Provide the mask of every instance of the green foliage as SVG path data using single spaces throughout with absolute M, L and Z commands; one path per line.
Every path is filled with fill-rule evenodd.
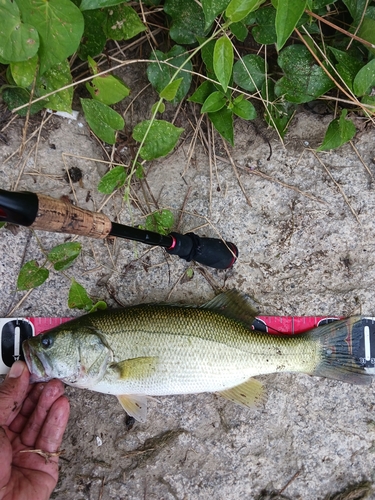
M 138 15 L 134 9 L 122 3 L 122 4 L 106 10 L 107 16 L 104 26 L 104 32 L 109 39 L 120 41 L 121 40 L 129 40 L 146 29 L 145 25 L 140 20 Z
M 174 217 L 172 212 L 167 209 L 162 209 L 164 210 L 154 212 L 146 217 L 145 229 L 152 231 L 157 232 L 164 235 L 168 234 L 171 230 L 173 226 L 174 222 Z
M 221 85 L 225 93 L 231 78 L 234 57 L 233 48 L 232 44 L 228 37 L 223 36 L 217 40 L 214 47 L 213 58 L 213 67 L 215 74 Z
M 348 99 L 352 101 L 351 112 L 355 114 L 360 103 L 362 115 L 373 116 L 375 112 L 375 6 L 366 0 L 270 0 L 164 0 L 149 0 L 143 3 L 107 0 L 0 0 L 0 63 L 6 66 L 3 72 L 7 81 L 0 89 L 3 102 L 22 116 L 38 113 L 43 108 L 71 112 L 75 88 L 79 87 L 80 102 L 88 125 L 101 141 L 112 145 L 125 126 L 124 118 L 118 111 L 130 108 L 124 102 L 132 90 L 118 77 L 110 72 L 109 58 L 102 57 L 107 41 L 114 40 L 121 50 L 127 42 L 147 30 L 149 26 L 164 24 L 165 34 L 163 44 L 153 47 L 153 37 L 147 37 L 151 47 L 142 58 L 148 59 L 147 74 L 151 87 L 148 91 L 156 94 L 155 103 L 132 129 L 132 137 L 138 143 L 128 166 L 117 165 L 105 174 L 98 185 L 98 190 L 105 195 L 123 187 L 127 200 L 132 177 L 143 178 L 144 170 L 138 159 L 149 161 L 169 154 L 176 146 L 184 129 L 155 117 L 186 99 L 199 105 L 201 113 L 206 113 L 216 130 L 230 145 L 234 145 L 234 119 L 254 120 L 258 111 L 283 139 L 298 106 L 334 92 L 340 115 L 330 123 L 319 151 L 340 147 L 355 135 L 355 125 L 347 117 Z M 23 290 L 38 286 L 48 278 L 48 269 L 34 260 L 24 265 L 18 278 L 18 289 Z M 81 249 L 79 244 L 68 243 L 50 251 L 46 256 L 56 270 L 64 270 L 74 262 Z M 69 295 L 69 304 L 89 311 L 101 307 L 101 303 L 94 304 L 82 286 L 73 279 Z M 167 233 L 173 225 L 169 210 L 148 215 L 146 228 Z M 84 62 L 80 63 L 91 77 L 83 86 L 77 79 L 76 55 Z M 349 36 L 335 30 L 327 36 L 323 25 L 326 18 L 332 25 L 344 26 Z M 359 39 L 352 39 L 350 33 L 355 33 Z
M 322 145 L 317 149 L 320 151 L 328 150 L 337 148 L 349 141 L 353 138 L 356 132 L 356 129 L 354 125 L 351 121 L 346 119 L 347 109 L 343 109 L 341 115 L 338 119 L 333 120 L 329 125 L 324 138 Z
M 372 88 L 375 84 L 375 59 L 372 59 L 371 61 L 360 69 L 356 75 L 353 82 L 353 87 L 354 91 L 357 96 L 362 96 L 371 92 Z
M 186 49 L 178 45 L 174 45 L 172 49 L 167 54 L 155 49 L 149 58 L 156 61 L 149 64 L 147 68 L 147 75 L 150 82 L 161 97 L 175 104 L 179 103 L 186 95 L 190 88 L 192 78 L 191 73 L 192 69 L 192 64 L 188 57 Z M 175 72 L 183 66 L 184 71 Z M 168 65 L 162 64 L 161 61 L 168 61 Z
M 39 96 L 43 96 L 51 92 L 56 91 L 63 87 L 72 83 L 72 79 L 70 71 L 69 61 L 65 60 L 64 61 L 52 67 L 47 71 L 41 75 L 38 76 L 36 83 L 36 91 Z M 73 88 L 69 88 L 55 93 L 48 97 L 48 106 L 55 111 L 60 111 L 71 112 L 71 105 L 73 97 Z
M 104 301 L 99 301 L 94 304 L 94 303 L 87 293 L 86 289 L 73 278 L 71 284 L 68 296 L 68 304 L 69 308 L 75 308 L 83 310 L 87 312 L 93 312 L 99 309 L 106 309 L 107 305 Z
M 184 129 L 176 127 L 172 124 L 163 120 L 146 120 L 136 125 L 133 131 L 133 138 L 138 142 L 143 144 L 139 151 L 139 155 L 144 159 L 149 161 L 169 154 L 174 148 L 180 136 Z
M 94 77 L 90 82 L 86 83 L 86 87 L 93 99 L 107 105 L 112 105 L 122 100 L 130 94 L 130 90 L 121 79 L 112 75 L 106 74 L 106 75 Z M 98 68 L 93 59 L 89 55 L 88 60 L 90 67 L 94 74 L 98 74 Z
M 348 51 L 349 37 L 338 32 L 326 42 L 320 25 L 305 13 L 306 8 L 334 22 L 337 15 L 352 19 L 352 25 L 346 28 L 371 44 L 375 44 L 375 8 L 364 0 L 343 0 L 340 14 L 330 7 L 334 0 L 274 0 L 270 3 L 263 0 L 204 0 L 200 3 L 193 0 L 152 0 L 143 6 L 162 6 L 171 43 L 166 51 L 151 49 L 147 69 L 148 79 L 160 98 L 144 121 L 134 127 L 133 136 L 140 144 L 134 163 L 140 157 L 150 160 L 167 155 L 175 146 L 182 130 L 154 117 L 165 110 L 165 100 L 175 106 L 187 97 L 191 88 L 193 70 L 201 70 L 203 81 L 188 99 L 201 105 L 216 129 L 230 144 L 234 144 L 233 116 L 248 120 L 256 116 L 251 97 L 262 98 L 265 119 L 283 138 L 297 105 L 316 99 L 334 89 L 335 79 L 369 107 L 365 113 L 372 114 L 375 77 L 374 48 L 353 40 Z M 17 111 L 21 115 L 37 113 L 42 107 L 71 112 L 73 93 L 70 56 L 76 52 L 81 59 L 87 60 L 94 77 L 85 86 L 92 99 L 80 99 L 88 125 L 102 141 L 114 145 L 117 131 L 124 129 L 124 119 L 111 107 L 129 97 L 130 89 L 120 78 L 111 74 L 102 75 L 93 57 L 102 52 L 108 39 L 119 41 L 129 40 L 146 30 L 145 17 L 140 8 L 119 0 L 32 0 L 0 0 L 0 16 L 4 24 L 0 34 L 0 62 L 9 65 L 7 72 L 8 84 L 1 88 L 3 99 L 10 109 L 23 108 Z M 238 56 L 235 50 L 236 40 L 243 41 L 250 36 L 260 46 L 258 52 Z M 304 43 L 290 39 L 295 29 L 311 35 Z M 131 176 L 125 180 L 121 174 L 112 186 L 100 187 L 105 190 L 115 189 L 131 181 Z M 263 45 L 276 45 L 278 58 L 261 53 Z M 203 68 L 193 67 L 193 55 L 203 59 Z M 31 97 L 45 99 L 30 104 Z
M 104 194 L 110 194 L 117 189 L 118 189 L 124 185 L 127 177 L 127 174 L 123 166 L 120 165 L 113 168 L 103 176 L 98 185 L 98 191 Z
M 205 30 L 208 30 L 212 25 L 217 15 L 221 14 L 225 10 L 228 5 L 230 0 L 202 0 L 202 8 L 204 13 L 205 21 Z
M 50 0 L 47 2 L 44 0 L 17 0 L 17 4 L 20 9 L 23 21 L 28 23 L 36 29 L 39 35 L 40 41 L 40 45 L 38 53 L 40 60 L 40 70 L 41 74 L 62 61 L 72 54 L 78 47 L 84 28 L 84 22 L 82 14 L 78 8 L 69 0 Z
M 250 92 L 257 92 L 262 86 L 265 80 L 266 66 L 265 60 L 261 56 L 250 54 L 252 55 L 246 55 L 235 63 L 233 70 L 233 80 L 239 87 Z
M 235 23 L 243 20 L 251 12 L 256 10 L 266 0 L 231 0 L 225 12 L 226 16 L 229 20 L 231 22 Z
M 283 71 L 284 75 L 275 85 L 275 93 L 279 96 L 283 96 L 287 101 L 300 104 L 311 101 L 317 98 L 330 90 L 335 85 L 320 66 L 316 64 L 314 59 L 307 48 L 303 45 L 296 44 L 284 48 L 280 53 L 278 60 L 278 64 Z
M 169 36 L 178 44 L 195 44 L 197 37 L 205 35 L 205 18 L 201 7 L 193 0 L 165 0 L 164 7 L 164 11 L 172 20 L 169 31 Z
M 274 44 L 277 42 L 276 23 L 276 10 L 272 6 L 260 9 L 256 12 L 256 25 L 252 30 L 252 35 L 257 43 L 266 45 L 270 44 Z
M 124 120 L 118 113 L 108 106 L 98 101 L 87 99 L 81 99 L 81 103 L 86 120 L 95 134 L 101 139 L 109 144 L 114 144 L 116 139 L 115 132 L 124 128 Z
M 62 244 L 55 247 L 48 253 L 48 260 L 53 264 L 56 271 L 61 271 L 66 269 L 70 267 L 75 260 L 79 255 L 81 251 L 81 244 L 78 242 L 69 242 Z
M 32 260 L 24 264 L 21 269 L 18 276 L 17 283 L 17 289 L 21 291 L 31 289 L 39 286 L 47 280 L 49 276 L 49 271 L 44 267 L 40 267 L 36 260 Z
M 39 46 L 39 36 L 37 31 L 33 26 L 22 21 L 20 11 L 16 3 L 5 0 L 0 0 L 0 17 L 2 20 L 2 27 L 0 31 L 0 57 L 6 61 L 15 62 L 24 61 L 32 57 L 37 53 Z
M 292 33 L 303 13 L 306 6 L 306 0 L 301 0 L 297 1 L 293 0 L 279 0 L 276 11 L 275 25 L 277 37 L 277 50 L 281 50 Z

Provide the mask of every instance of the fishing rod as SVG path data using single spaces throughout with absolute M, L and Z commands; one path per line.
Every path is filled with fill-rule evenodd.
M 0 222 L 8 222 L 40 230 L 78 235 L 101 239 L 111 236 L 137 241 L 149 245 L 163 247 L 168 254 L 176 255 L 188 262 L 192 260 L 209 267 L 220 269 L 227 269 L 232 267 L 238 256 L 238 249 L 233 243 L 224 241 L 220 239 L 201 237 L 191 232 L 183 235 L 175 232 L 164 235 L 154 232 L 113 222 L 104 214 L 83 209 L 75 206 L 68 201 L 30 192 L 13 192 L 0 189 Z

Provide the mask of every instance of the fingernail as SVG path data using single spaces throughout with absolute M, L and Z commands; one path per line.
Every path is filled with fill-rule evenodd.
M 10 372 L 9 370 L 8 377 L 11 378 L 16 378 L 20 377 L 23 372 L 25 368 L 25 364 L 21 361 L 16 361 L 11 367 Z

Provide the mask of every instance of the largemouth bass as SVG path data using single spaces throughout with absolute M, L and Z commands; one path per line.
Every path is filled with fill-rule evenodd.
M 28 340 L 22 344 L 32 383 L 57 378 L 72 386 L 116 395 L 126 412 L 138 420 L 145 422 L 147 409 L 147 396 L 216 392 L 232 401 L 250 407 L 260 403 L 264 397 L 262 384 L 251 377 L 276 372 L 301 372 L 361 384 L 371 383 L 372 378 L 350 353 L 346 333 L 360 317 L 355 317 L 317 328 L 296 336 L 277 336 L 252 330 L 252 324 L 257 313 L 243 294 L 234 291 L 223 293 L 202 307 L 190 307 L 146 304 L 113 311 L 101 311 L 80 317 Z M 360 340 L 351 335 L 352 344 Z

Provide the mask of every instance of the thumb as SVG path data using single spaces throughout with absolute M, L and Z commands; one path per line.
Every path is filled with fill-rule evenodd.
M 27 394 L 29 385 L 29 372 L 24 362 L 20 361 L 16 361 L 12 366 L 7 376 L 4 381 L 0 386 L 0 426 L 6 425 L 10 425 L 10 424 L 18 413 Z

